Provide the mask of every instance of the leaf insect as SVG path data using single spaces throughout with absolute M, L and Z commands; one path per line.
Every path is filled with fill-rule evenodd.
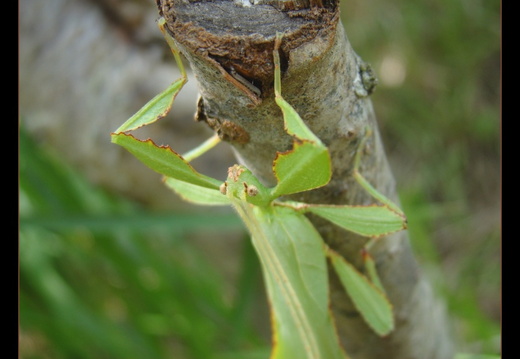
M 368 278 L 345 259 L 328 247 L 304 213 L 313 213 L 345 229 L 373 239 L 406 228 L 406 217 L 397 206 L 371 186 L 358 171 L 360 158 L 365 141 L 372 134 L 368 128 L 355 157 L 354 178 L 381 204 L 365 206 L 313 204 L 279 200 L 281 196 L 311 190 L 326 185 L 331 179 L 331 162 L 328 150 L 317 136 L 307 127 L 293 107 L 282 96 L 279 52 L 283 35 L 276 33 L 273 55 L 275 67 L 274 85 L 276 102 L 283 114 L 285 131 L 294 138 L 293 147 L 290 151 L 278 153 L 273 162 L 273 171 L 278 183 L 273 187 L 266 187 L 243 165 L 234 165 L 228 169 L 228 178 L 223 182 L 197 172 L 188 162 L 214 147 L 220 140 L 214 136 L 183 157 L 168 146 L 158 146 L 151 140 L 139 140 L 127 132 L 154 122 L 167 114 L 175 97 L 188 79 L 175 42 L 165 29 L 165 19 L 159 18 L 158 23 L 181 70 L 182 76 L 149 102 L 111 135 L 112 142 L 122 146 L 153 170 L 163 175 L 165 184 L 185 200 L 199 205 L 232 205 L 247 228 L 261 264 L 272 313 L 273 346 L 271 359 L 343 359 L 348 357 L 339 343 L 332 315 L 329 309 L 329 293 L 327 273 L 327 258 L 329 259 L 343 286 L 366 323 L 380 336 L 388 335 L 395 327 L 392 306 L 387 298 L 367 249 L 363 254 L 366 259 Z

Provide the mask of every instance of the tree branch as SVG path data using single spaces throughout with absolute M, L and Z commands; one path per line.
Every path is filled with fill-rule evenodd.
M 360 169 L 363 175 L 381 193 L 398 202 L 394 181 L 383 149 L 369 95 L 373 90 L 376 82 L 370 68 L 353 52 L 340 21 L 338 2 L 333 0 L 291 1 L 266 1 L 251 5 L 248 0 L 232 1 L 190 2 L 186 0 L 157 0 L 160 14 L 165 17 L 168 29 L 189 61 L 198 81 L 201 95 L 196 118 L 205 122 L 232 145 L 239 160 L 267 185 L 275 185 L 272 162 L 276 152 L 288 150 L 293 142 L 284 130 L 280 111 L 274 102 L 272 53 L 276 31 L 285 33 L 281 47 L 283 96 L 297 111 L 310 128 L 330 150 L 333 167 L 332 181 L 323 188 L 291 196 L 295 200 L 310 203 L 349 204 L 370 204 L 375 200 L 352 179 L 354 154 L 368 124 L 375 131 L 364 150 Z M 386 338 L 380 338 L 370 330 L 356 311 L 331 270 L 331 304 L 342 343 L 353 359 L 393 358 L 442 359 L 452 358 L 452 343 L 442 302 L 438 301 L 420 271 L 411 251 L 407 233 L 405 231 L 380 239 L 371 250 L 384 286 L 396 312 L 396 330 Z M 361 269 L 360 251 L 367 240 L 312 216 L 312 221 L 328 245 Z

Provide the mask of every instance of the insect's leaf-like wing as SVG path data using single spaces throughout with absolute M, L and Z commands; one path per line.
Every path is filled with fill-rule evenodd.
M 129 134 L 122 133 L 112 134 L 112 142 L 122 146 L 130 152 L 142 162 L 153 170 L 168 177 L 171 177 L 178 180 L 218 191 L 221 182 L 213 178 L 201 174 L 197 171 L 177 153 L 168 146 L 157 146 L 151 139 L 142 141 Z
M 384 336 L 390 333 L 394 328 L 394 322 L 392 306 L 383 292 L 373 284 L 363 275 L 342 257 L 330 249 L 328 254 L 334 268 L 339 277 L 344 288 L 351 298 L 355 306 L 370 327 L 380 336 Z

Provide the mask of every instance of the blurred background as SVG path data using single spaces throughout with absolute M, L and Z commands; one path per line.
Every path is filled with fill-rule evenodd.
M 153 0 L 23 0 L 19 1 L 20 222 L 20 358 L 159 358 L 200 359 L 267 358 L 270 351 L 269 322 L 258 261 L 243 227 L 230 209 L 201 208 L 186 204 L 164 187 L 159 177 L 121 148 L 110 143 L 110 133 L 180 75 L 156 25 L 157 12 Z M 493 354 L 500 353 L 501 277 L 500 36 L 500 1 L 483 0 L 430 0 L 421 2 L 369 0 L 342 1 L 342 17 L 350 42 L 358 54 L 375 69 L 380 82 L 372 98 L 409 226 L 411 241 L 420 263 L 448 307 L 460 353 Z M 168 117 L 137 134 L 171 146 L 182 154 L 212 134 L 208 128 L 192 121 L 198 91 L 191 77 Z M 200 171 L 224 180 L 228 166 L 234 163 L 231 149 L 224 143 L 193 164 Z

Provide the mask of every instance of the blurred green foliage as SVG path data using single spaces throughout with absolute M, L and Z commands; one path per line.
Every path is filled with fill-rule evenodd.
M 257 298 L 262 298 L 260 273 L 255 254 L 248 241 L 243 241 L 241 265 L 233 293 L 226 293 L 224 283 L 218 272 L 189 240 L 194 232 L 206 237 L 215 231 L 223 233 L 243 230 L 239 221 L 233 214 L 150 213 L 124 199 L 114 197 L 92 186 L 33 142 L 21 127 L 20 138 L 20 285 L 21 358 L 255 358 L 269 349 L 269 344 L 256 333 L 249 319 Z
M 232 214 L 212 213 L 152 213 L 136 204 L 96 188 L 27 135 L 22 126 L 20 134 L 20 358 L 267 358 L 270 345 L 264 333 L 257 331 L 253 314 L 264 299 L 261 277 L 254 252 L 245 236 L 241 243 L 238 276 L 230 284 L 211 259 L 194 244 L 193 238 L 242 233 L 242 226 Z M 479 354 L 498 354 L 500 346 L 500 2 L 487 0 L 469 1 L 429 0 L 425 2 L 367 0 L 343 3 L 342 16 L 351 44 L 362 58 L 373 65 L 381 81 L 372 97 L 381 130 L 410 226 L 409 231 L 417 255 L 442 296 L 446 298 L 461 351 Z
M 500 151 L 500 1 L 428 0 L 423 2 L 367 0 L 342 3 L 342 18 L 352 46 L 363 59 L 373 65 L 380 82 L 372 98 L 379 125 L 396 180 L 404 210 L 408 217 L 410 237 L 416 253 L 441 295 L 445 297 L 454 322 L 454 331 L 461 351 L 491 354 L 500 352 Z

